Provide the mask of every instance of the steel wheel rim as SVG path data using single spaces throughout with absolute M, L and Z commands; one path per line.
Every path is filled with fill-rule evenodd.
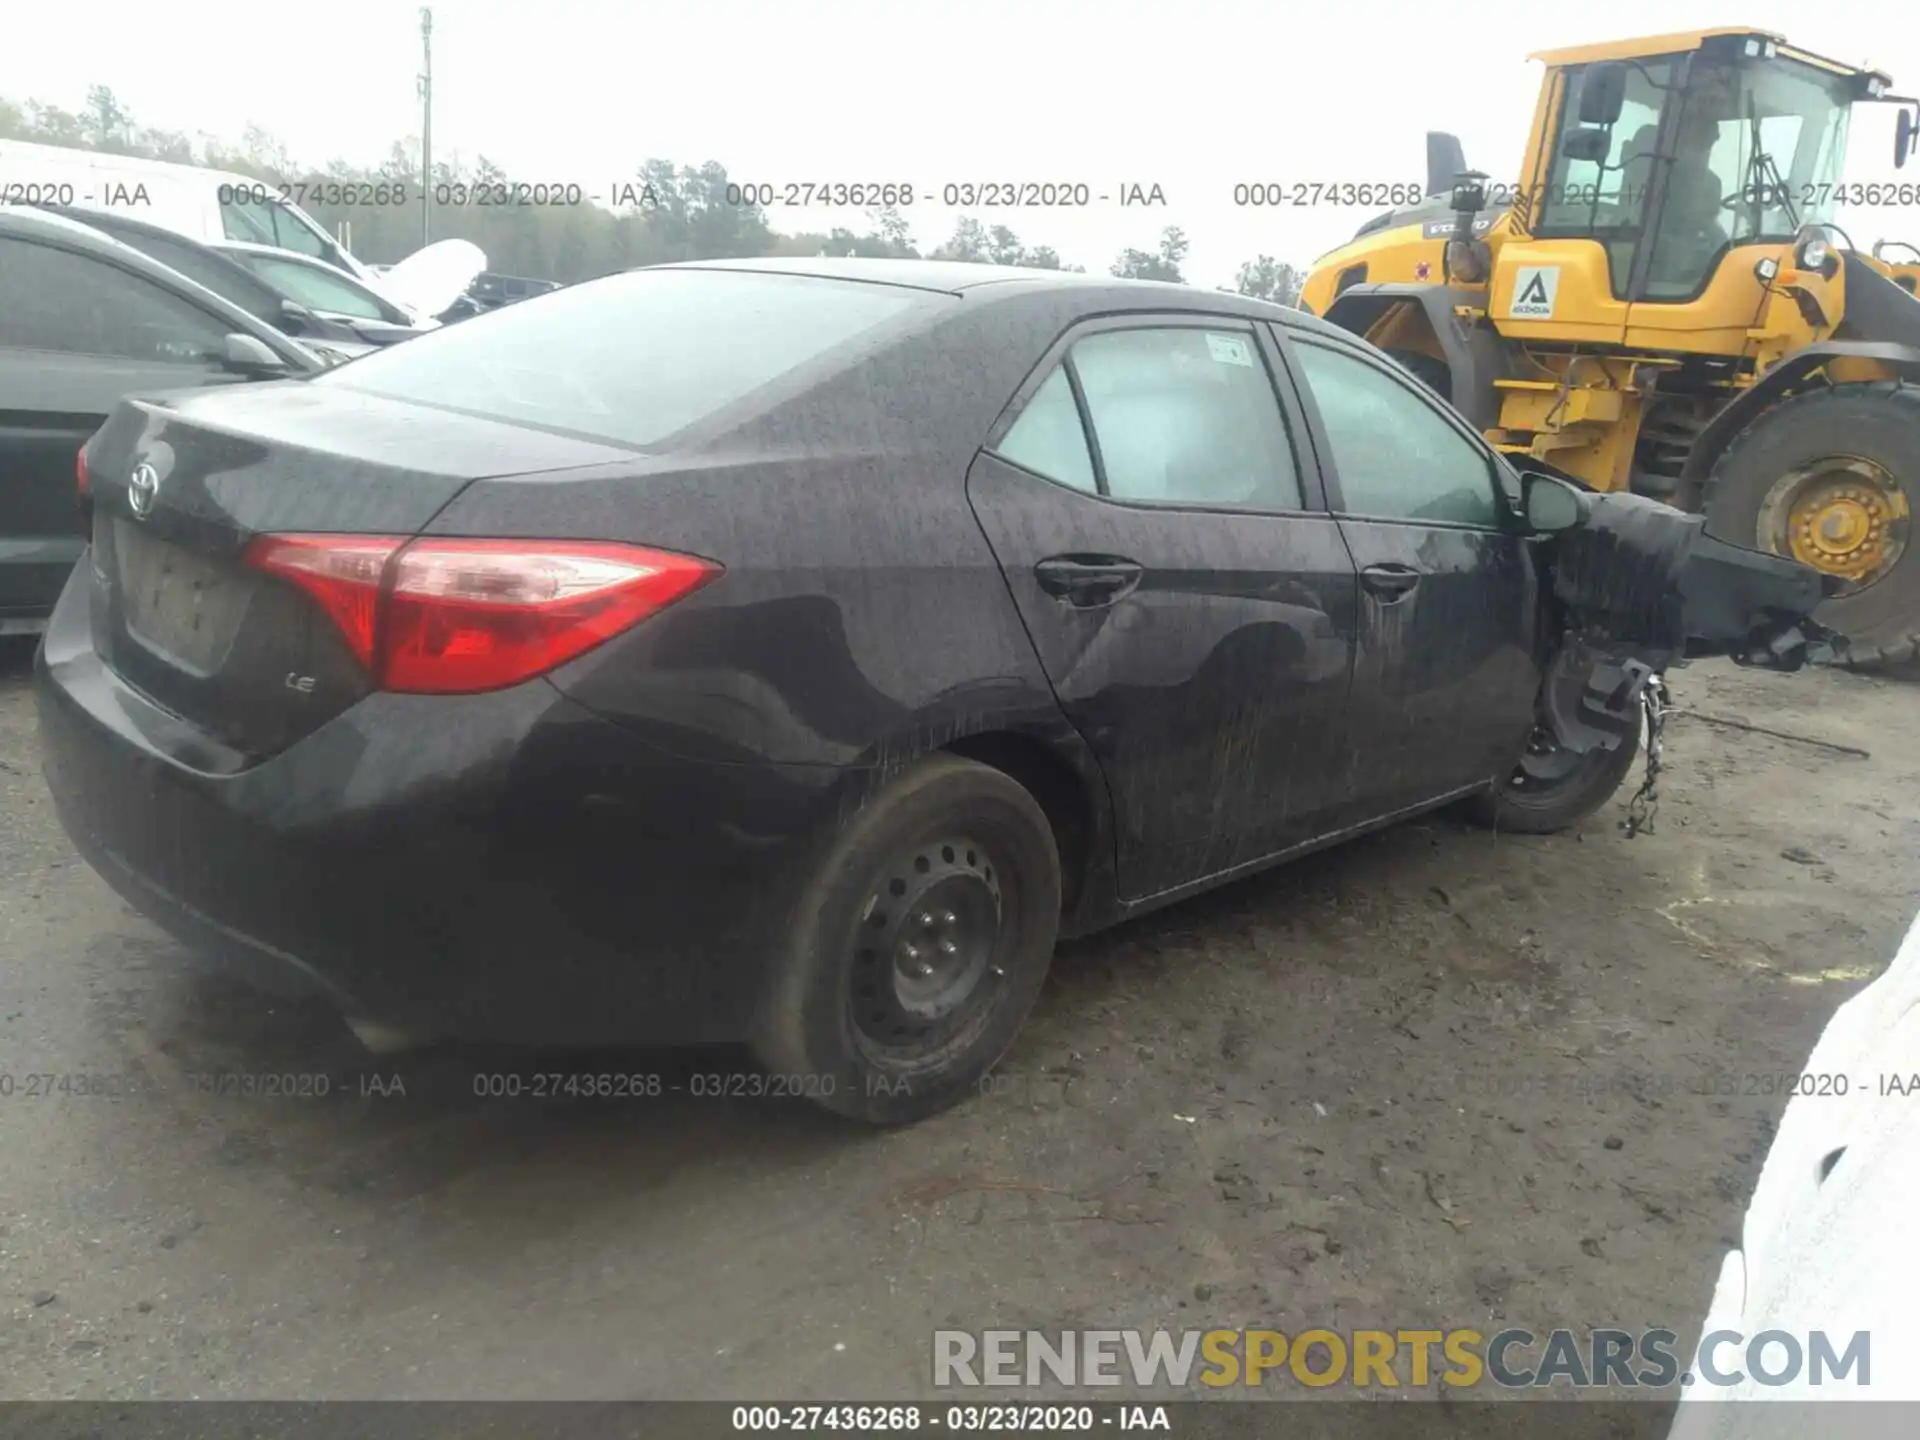
M 1812 461 L 1777 479 L 1762 503 L 1756 525 L 1758 547 L 1849 581 L 1849 593 L 1859 593 L 1886 578 L 1905 555 L 1910 533 L 1910 511 L 1904 491 L 1888 469 L 1868 459 L 1840 456 Z
M 917 1049 L 936 1044 L 968 1027 L 990 1004 L 1003 974 L 999 957 L 1007 918 L 1001 870 L 989 848 L 976 838 L 953 836 L 906 850 L 886 866 L 862 908 L 855 937 L 849 1017 L 865 1042 L 881 1051 Z

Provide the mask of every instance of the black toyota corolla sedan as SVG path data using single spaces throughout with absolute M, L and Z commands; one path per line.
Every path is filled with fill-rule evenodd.
M 1721 547 L 1678 511 L 1513 470 L 1404 370 L 1339 330 L 1267 303 L 1177 286 L 936 262 L 803 260 L 708 263 L 638 270 L 528 300 L 307 379 L 124 403 L 84 449 L 92 543 L 52 616 L 36 675 L 49 784 L 78 849 L 133 904 L 188 944 L 276 985 L 322 992 L 379 1044 L 447 1037 L 543 1044 L 745 1040 L 782 1086 L 869 1121 L 906 1121 L 959 1098 L 1007 1049 L 1040 988 L 1055 942 L 1406 815 L 1461 799 L 1504 827 L 1552 831 L 1596 811 L 1631 768 L 1649 676 L 1710 647 L 1787 664 L 1804 653 L 1820 578 L 1795 564 Z

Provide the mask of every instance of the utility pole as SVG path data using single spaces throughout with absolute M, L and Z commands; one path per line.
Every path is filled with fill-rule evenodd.
M 422 218 L 421 241 L 423 247 L 430 243 L 430 223 L 432 188 L 431 135 L 431 114 L 432 58 L 431 54 L 432 10 L 424 5 L 419 11 L 423 52 L 423 68 L 418 78 L 417 87 L 423 110 L 422 127 Z

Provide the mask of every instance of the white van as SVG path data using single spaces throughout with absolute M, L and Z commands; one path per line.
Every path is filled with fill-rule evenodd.
M 379 275 L 356 258 L 274 184 L 237 173 L 78 149 L 0 139 L 0 204 L 51 204 L 85 209 L 121 211 L 207 243 L 238 241 L 298 252 L 340 269 L 417 315 L 422 313 L 423 298 L 408 281 L 406 261 Z M 423 299 L 430 306 L 439 293 Z

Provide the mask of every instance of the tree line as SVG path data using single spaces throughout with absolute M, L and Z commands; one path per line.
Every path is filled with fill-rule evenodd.
M 456 155 L 434 162 L 427 220 L 433 239 L 463 238 L 479 246 L 496 272 L 573 282 L 643 265 L 699 259 L 821 255 L 928 258 L 1079 271 L 1048 246 L 1027 246 L 1010 227 L 963 215 L 948 238 L 922 251 L 897 206 L 868 208 L 866 229 L 783 232 L 771 226 L 765 207 L 748 202 L 717 160 L 693 166 L 650 158 L 599 203 L 571 189 L 558 196 L 530 191 L 483 155 L 470 165 Z M 292 187 L 301 207 L 369 263 L 394 263 L 419 247 L 421 231 L 421 171 L 417 140 L 395 141 L 384 161 L 371 168 L 336 161 L 319 168 L 298 163 L 271 133 L 251 125 L 238 142 L 140 124 L 107 86 L 92 86 L 85 107 L 77 112 L 32 100 L 19 104 L 0 97 L 0 137 L 217 168 Z M 1153 250 L 1125 248 L 1108 268 L 1115 276 L 1183 282 L 1189 241 L 1179 226 L 1167 226 Z M 1231 291 L 1296 305 L 1304 272 L 1267 254 L 1242 264 Z

